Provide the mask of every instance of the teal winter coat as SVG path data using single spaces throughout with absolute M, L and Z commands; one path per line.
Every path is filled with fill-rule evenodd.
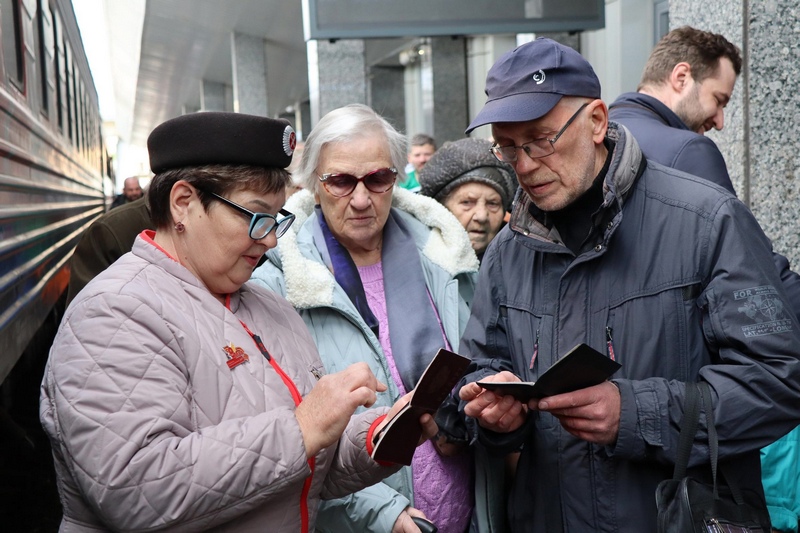
M 298 217 L 292 228 L 280 239 L 278 247 L 268 252 L 266 262 L 253 273 L 253 280 L 286 297 L 302 317 L 309 329 L 328 373 L 335 373 L 356 362 L 366 362 L 379 381 L 387 384 L 388 390 L 379 394 L 375 406 L 391 406 L 399 397 L 399 392 L 393 380 L 384 354 L 378 339 L 363 320 L 343 289 L 337 284 L 315 242 L 324 242 L 314 208 L 314 198 L 309 191 L 303 190 L 290 197 L 285 208 Z M 477 274 L 478 262 L 467 235 L 460 223 L 445 207 L 433 200 L 396 187 L 393 192 L 392 208 L 413 235 L 416 242 L 428 290 L 441 319 L 443 330 L 452 348 L 456 349 L 468 318 Z M 390 531 L 396 519 L 406 506 L 413 504 L 411 467 L 406 467 L 380 483 L 345 498 L 321 503 L 317 530 L 343 532 Z

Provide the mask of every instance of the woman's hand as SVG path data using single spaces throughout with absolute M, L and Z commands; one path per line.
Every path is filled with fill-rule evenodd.
M 421 416 L 419 420 L 422 430 L 422 435 L 417 445 L 418 446 L 427 440 L 435 436 L 438 432 L 438 427 L 432 415 L 426 413 Z M 413 391 L 411 391 L 397 400 L 385 417 L 375 429 L 374 435 L 379 435 L 382 430 L 389 421 L 410 401 Z
M 386 385 L 378 381 L 366 363 L 358 362 L 339 372 L 323 376 L 315 386 L 296 408 L 295 414 L 303 436 L 307 457 L 315 456 L 321 449 L 333 445 L 340 438 L 356 409 L 360 406 L 370 407 L 377 401 L 377 393 L 387 390 Z
M 420 533 L 419 527 L 413 522 L 412 517 L 417 517 L 426 518 L 425 514 L 421 511 L 415 508 L 409 506 L 399 515 L 392 529 L 392 533 Z

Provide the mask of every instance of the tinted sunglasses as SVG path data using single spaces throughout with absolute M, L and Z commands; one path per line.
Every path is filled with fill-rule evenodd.
M 388 191 L 394 186 L 398 170 L 394 167 L 381 168 L 368 173 L 359 178 L 347 173 L 325 173 L 318 177 L 322 183 L 324 188 L 332 195 L 336 197 L 343 197 L 352 193 L 359 182 L 363 182 L 366 188 L 370 191 L 376 193 L 383 193 Z
M 282 219 L 267 213 L 256 213 L 230 200 L 215 193 L 211 192 L 209 194 L 230 207 L 251 218 L 248 233 L 251 239 L 258 240 L 265 238 L 274 228 L 276 233 L 276 238 L 280 237 L 285 233 L 295 220 L 295 215 L 283 209 L 278 212 L 282 217 Z

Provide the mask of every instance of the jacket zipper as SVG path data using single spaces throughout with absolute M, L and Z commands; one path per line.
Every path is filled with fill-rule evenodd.
M 539 347 L 539 342 L 540 332 L 539 328 L 537 328 L 535 340 L 534 348 L 530 363 L 529 369 L 533 371 L 535 361 L 538 355 Z
M 612 332 L 612 328 L 607 326 L 606 329 L 607 346 L 609 358 L 613 361 L 615 361 L 615 355 L 613 345 Z

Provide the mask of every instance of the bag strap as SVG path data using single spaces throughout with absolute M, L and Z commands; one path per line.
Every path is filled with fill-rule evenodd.
M 685 477 L 688 463 L 699 421 L 700 412 L 699 391 L 698 385 L 694 383 L 686 383 L 685 392 L 684 412 L 681 422 L 681 428 L 677 453 L 673 477 L 674 480 L 679 480 Z
M 707 427 L 714 493 L 714 498 L 718 499 L 717 480 L 718 452 L 718 440 L 713 417 L 713 405 L 711 399 L 711 391 L 708 383 L 702 382 L 697 385 L 700 391 L 706 416 Z M 722 473 L 724 478 L 733 498 L 737 505 L 743 505 L 744 501 L 743 496 L 738 484 L 733 476 L 729 475 L 727 465 L 723 463 L 719 463 L 719 469 Z
M 718 450 L 718 440 L 715 426 L 713 418 L 713 405 L 711 399 L 710 387 L 706 382 L 696 384 L 701 396 L 706 419 L 709 449 L 710 454 L 713 485 L 713 494 L 715 499 L 718 499 L 717 480 Z

